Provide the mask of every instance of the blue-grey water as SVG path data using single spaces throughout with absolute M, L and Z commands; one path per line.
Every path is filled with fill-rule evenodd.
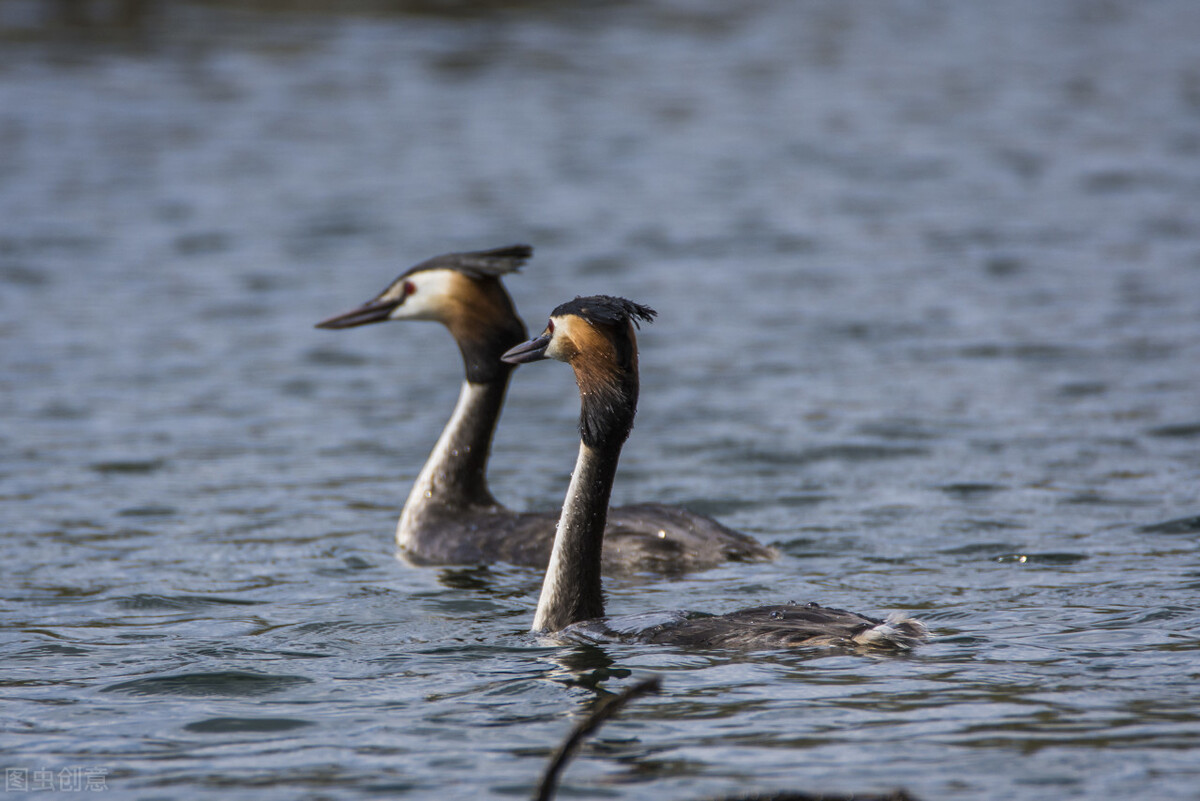
M 680 799 L 781 789 L 848 792 L 904 787 L 923 799 L 1200 798 L 1200 7 L 1190 0 L 968 3 L 655 2 L 485 5 L 457 14 L 373 9 L 269 11 L 213 4 L 94 5 L 91 25 L 55 18 L 68 4 L 0 3 L 0 762 L 8 789 L 38 797 L 89 790 L 137 799 L 525 798 L 551 750 L 595 700 L 658 673 L 666 688 L 610 723 L 567 771 L 563 798 Z M 455 400 L 462 369 L 450 337 L 438 325 L 398 323 L 335 333 L 311 325 L 370 297 L 404 268 L 435 253 L 524 242 L 537 253 L 509 286 L 531 329 L 574 294 L 620 293 L 661 311 L 641 335 L 643 388 L 638 423 L 623 458 L 614 500 L 686 503 L 780 548 L 778 563 L 730 566 L 681 579 L 609 582 L 611 613 L 680 608 L 717 612 L 787 599 L 923 617 L 938 638 L 904 659 L 844 653 L 693 653 L 655 645 L 558 646 L 527 634 L 540 576 L 511 566 L 418 569 L 396 559 L 391 536 L 401 503 Z M 577 398 L 569 369 L 551 363 L 518 370 L 494 449 L 492 490 L 515 508 L 556 508 L 574 459 Z

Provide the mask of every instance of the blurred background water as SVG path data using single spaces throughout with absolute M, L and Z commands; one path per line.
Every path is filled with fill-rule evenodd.
M 6 2 L 0 3 L 0 539 L 1 765 L 45 794 L 87 777 L 128 798 L 522 798 L 569 724 L 601 697 L 657 672 L 666 688 L 609 725 L 566 774 L 569 798 L 676 799 L 775 789 L 842 791 L 904 787 L 926 799 L 1200 798 L 1200 5 L 1187 0 L 972 3 L 909 2 L 373 3 Z M 398 324 L 344 332 L 315 331 L 311 324 L 368 298 L 409 265 L 437 253 L 527 241 L 536 257 L 508 284 L 531 329 L 574 294 L 617 293 L 657 307 L 661 318 L 641 334 L 643 399 L 614 500 L 682 502 L 781 548 L 779 563 L 727 567 L 683 579 L 610 582 L 611 613 L 679 607 L 718 612 L 764 602 L 813 600 L 872 613 L 911 609 L 939 638 L 907 659 L 836 653 L 692 653 L 656 646 L 561 647 L 527 635 L 540 576 L 505 566 L 418 570 L 394 558 L 392 531 L 402 501 L 455 400 L 462 365 L 439 326 Z M 568 369 L 519 370 L 495 444 L 492 490 L 517 508 L 557 508 L 574 458 L 577 397 Z

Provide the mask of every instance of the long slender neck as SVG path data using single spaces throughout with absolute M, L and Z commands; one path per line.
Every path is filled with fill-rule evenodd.
M 607 381 L 594 381 L 587 360 L 573 360 L 581 401 L 580 426 L 581 440 L 579 453 L 559 522 L 533 625 L 533 631 L 557 631 L 573 623 L 604 616 L 604 602 L 600 574 L 603 536 L 611 492 L 622 447 L 632 428 L 639 390 L 636 360 L 633 356 Z
M 490 317 L 486 314 L 474 316 L 460 314 L 445 322 L 460 348 L 466 377 L 453 413 L 410 491 L 398 524 L 396 538 L 401 547 L 413 545 L 424 521 L 440 512 L 455 512 L 474 507 L 498 505 L 487 486 L 486 473 L 491 444 L 513 368 L 499 359 L 505 350 L 524 339 L 526 331 L 503 288 L 496 281 L 481 298 L 499 309 Z M 484 325 L 479 321 L 489 319 L 494 323 Z
M 623 440 L 617 438 L 594 448 L 582 442 L 559 522 L 532 629 L 536 631 L 557 631 L 573 623 L 604 616 L 604 605 L 600 568 L 603 537 L 609 501 Z
M 399 521 L 397 539 L 403 546 L 417 529 L 423 516 L 434 509 L 456 509 L 497 504 L 487 487 L 486 472 L 492 438 L 502 407 L 511 371 L 505 369 L 490 381 L 482 383 L 464 381 L 455 409 L 413 486 Z

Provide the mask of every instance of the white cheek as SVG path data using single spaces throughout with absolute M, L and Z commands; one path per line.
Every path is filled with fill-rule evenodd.
M 422 298 L 418 293 L 408 297 L 401 305 L 395 308 L 389 316 L 390 320 L 437 320 L 436 311 L 428 296 Z
M 440 270 L 433 270 L 416 273 L 406 280 L 416 289 L 388 316 L 393 320 L 441 320 L 441 312 L 445 308 L 446 300 L 452 290 L 453 275 L 448 271 Z M 401 284 L 397 291 L 403 291 Z
M 562 361 L 566 361 L 562 353 L 561 338 L 557 333 L 551 340 L 543 354 L 548 358 Z
M 544 354 L 548 358 L 568 363 L 572 354 L 577 350 L 574 346 L 569 347 L 566 345 L 573 340 L 572 332 L 575 326 L 579 324 L 574 318 L 569 317 L 551 318 L 553 327 L 553 334 Z

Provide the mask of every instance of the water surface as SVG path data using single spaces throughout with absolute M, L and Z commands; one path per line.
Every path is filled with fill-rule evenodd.
M 1189 2 L 937 4 L 662 2 L 559 9 L 536 3 L 460 16 L 233 11 L 214 4 L 174 4 L 137 24 L 56 28 L 27 3 L 0 14 L 0 461 L 4 767 L 44 781 L 87 775 L 128 798 L 527 797 L 545 759 L 579 713 L 646 674 L 661 674 L 666 689 L 611 723 L 566 774 L 572 797 L 679 799 L 777 789 L 844 791 L 904 787 L 925 799 L 1197 798 L 1200 774 L 1200 103 L 1200 6 Z M 401 502 L 452 406 L 462 368 L 440 327 L 400 324 L 344 332 L 314 331 L 312 323 L 363 301 L 408 265 L 439 252 L 522 242 L 538 250 L 510 287 L 531 328 L 574 294 L 621 293 L 660 310 L 641 336 L 643 399 L 614 500 L 682 502 L 781 548 L 779 563 L 726 567 L 676 581 L 630 580 L 608 585 L 611 613 L 681 608 L 718 612 L 784 600 L 920 614 L 938 640 L 904 659 L 841 653 L 690 653 L 650 645 L 562 646 L 529 637 L 539 575 L 509 566 L 417 569 L 395 559 L 390 537 Z M 518 371 L 495 449 L 492 490 L 516 508 L 555 508 L 574 458 L 577 399 L 568 369 L 538 364 Z

